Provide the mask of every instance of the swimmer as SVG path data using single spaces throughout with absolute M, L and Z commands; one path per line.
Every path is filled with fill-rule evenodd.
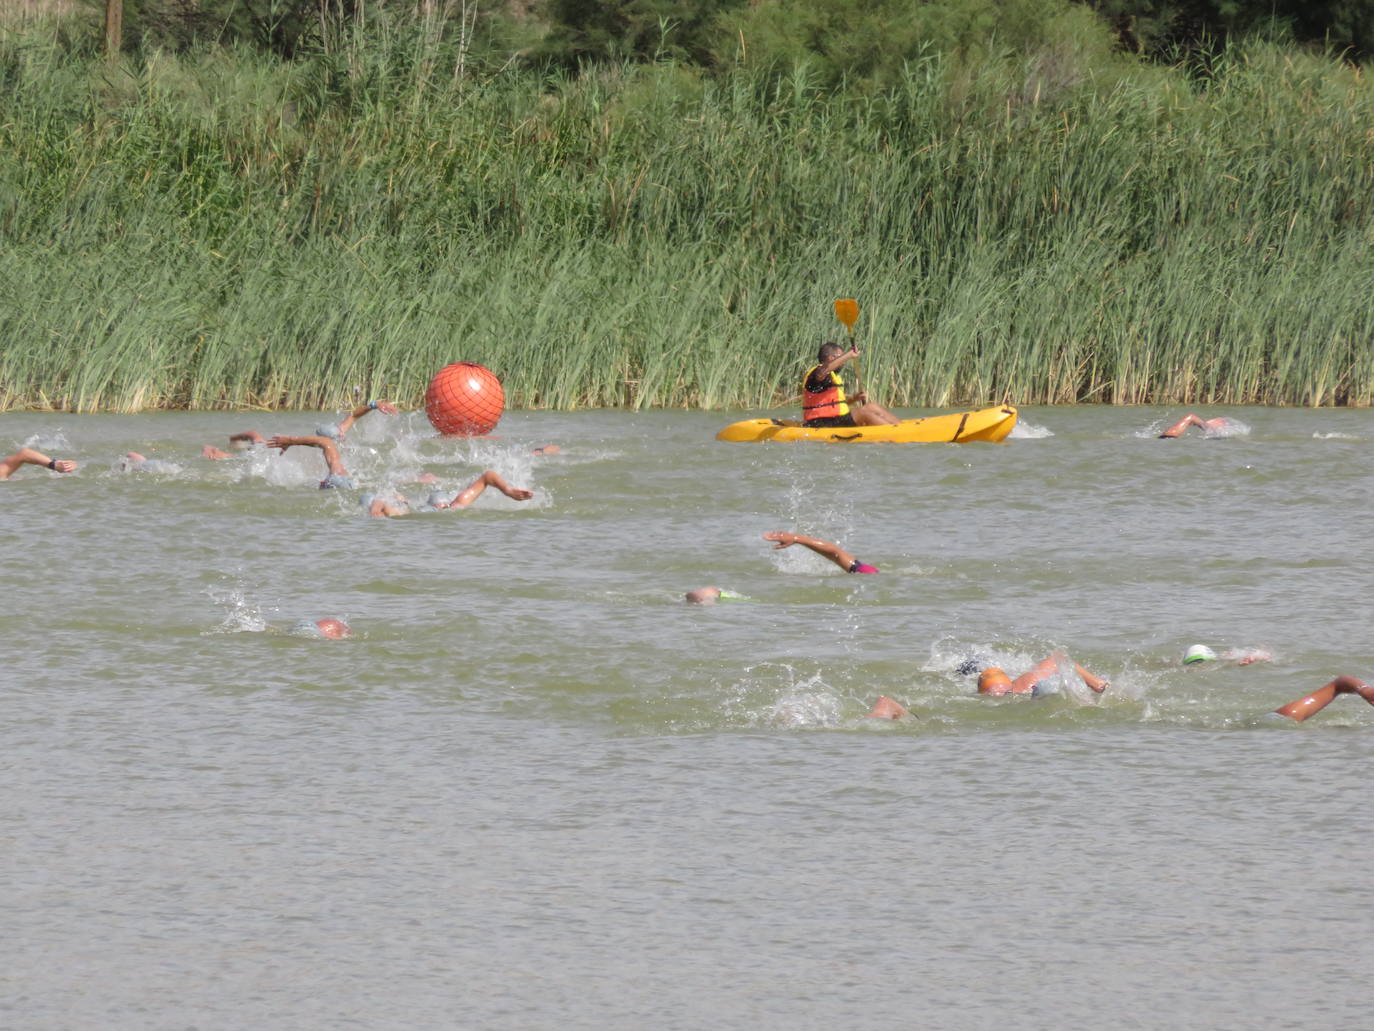
M 356 408 L 336 424 L 324 424 L 317 428 L 317 435 L 326 436 L 341 442 L 355 422 L 372 411 L 380 411 L 386 415 L 394 415 L 398 413 L 398 409 L 388 401 L 382 400 L 373 400 Z
M 133 472 L 164 473 L 173 474 L 179 471 L 179 467 L 173 463 L 158 459 L 150 459 L 140 453 L 131 451 L 127 453 L 118 461 L 117 468 L 122 472 Z
M 1159 439 L 1170 439 L 1182 436 L 1189 427 L 1195 426 L 1203 430 L 1205 435 L 1213 435 L 1223 433 L 1231 424 L 1231 420 L 1224 417 L 1217 417 L 1204 420 L 1191 412 L 1177 422 L 1167 428 L 1159 434 Z
M 915 718 L 908 709 L 886 695 L 879 697 L 870 711 L 866 714 L 866 718 L 872 718 L 896 720 L 911 718 Z
M 872 574 L 879 572 L 876 567 L 863 563 L 835 543 L 784 531 L 773 531 L 762 535 L 763 539 L 775 542 L 774 550 L 786 548 L 796 544 L 800 544 L 830 560 L 849 573 Z
M 19 450 L 0 461 L 0 480 L 8 479 L 21 467 L 26 464 L 42 466 L 59 473 L 69 473 L 79 468 L 75 461 L 53 459 L 33 449 L 25 447 Z
M 321 449 L 327 468 L 327 477 L 319 483 L 319 489 L 329 489 L 333 488 L 352 489 L 355 485 L 341 460 L 336 444 L 332 438 L 321 436 L 275 436 L 265 442 L 267 447 L 280 449 L 283 453 L 292 446 L 307 446 Z
M 551 455 L 560 453 L 561 449 L 558 445 L 550 444 L 534 448 L 531 453 L 534 455 Z
M 533 491 L 512 486 L 494 470 L 486 470 L 466 487 L 450 499 L 445 500 L 442 492 L 433 492 L 419 511 L 461 509 L 468 507 L 489 487 L 493 487 L 509 498 L 519 501 L 529 501 L 534 495 Z M 368 515 L 375 518 L 393 518 L 407 515 L 414 511 L 404 497 L 393 493 L 388 495 L 373 497 L 368 504 Z
M 713 586 L 708 586 L 689 591 L 684 595 L 684 599 L 688 604 L 707 605 L 739 601 L 750 601 L 754 600 L 745 596 Z
M 309 636 L 319 636 L 331 639 L 344 639 L 353 637 L 352 629 L 343 621 L 331 618 L 324 618 L 315 621 L 303 620 L 298 621 L 291 629 L 291 634 Z
M 955 671 L 966 675 L 980 671 L 977 690 L 980 695 L 995 696 L 1014 694 L 1037 697 L 1057 692 L 1053 690 L 1042 690 L 1039 684 L 1063 672 L 1070 666 L 1086 686 L 1098 695 L 1111 685 L 1109 681 L 1074 663 L 1064 651 L 1057 650 L 1030 670 L 1013 679 L 1003 670 L 997 667 L 984 665 L 982 660 L 970 659 L 960 664 Z M 880 696 L 867 714 L 867 718 L 902 719 L 912 716 L 909 710 L 888 696 Z
M 1297 722 L 1304 721 L 1322 710 L 1341 694 L 1357 694 L 1370 704 L 1374 706 L 1374 687 L 1348 675 L 1342 675 L 1337 677 L 1316 691 L 1299 699 L 1293 701 L 1275 710 L 1275 714 L 1287 717 Z
M 399 411 L 391 402 L 383 400 L 373 400 L 356 408 L 337 423 L 320 424 L 314 435 L 328 438 L 337 441 L 342 441 L 355 422 L 372 411 L 379 411 L 387 415 L 395 415 Z M 231 434 L 228 438 L 232 446 L 240 451 L 262 445 L 272 446 L 267 438 L 254 429 Z M 224 460 L 232 457 L 229 453 L 211 445 L 203 445 L 201 453 L 202 458 L 213 460 Z
M 1064 651 L 1058 649 L 1029 670 L 1014 679 L 1000 668 L 989 666 L 981 670 L 978 680 L 978 694 L 996 696 L 1008 694 L 1035 694 L 1051 693 L 1038 690 L 1039 683 L 1057 675 L 1067 667 L 1071 667 L 1086 686 L 1095 693 L 1101 693 L 1110 685 L 1109 681 L 1094 674 L 1072 661 Z M 961 669 L 972 672 L 965 664 Z
M 265 444 L 267 439 L 255 430 L 249 430 L 229 435 L 229 442 L 236 451 L 245 451 Z M 201 447 L 201 457 L 208 460 L 221 461 L 234 457 L 231 453 L 212 445 L 206 444 Z
M 1188 666 L 1200 666 L 1214 662 L 1233 662 L 1240 667 L 1259 662 L 1273 661 L 1273 652 L 1260 648 L 1240 649 L 1236 648 L 1226 649 L 1219 654 L 1208 646 L 1201 644 L 1196 644 L 1189 647 L 1183 655 L 1182 664 Z

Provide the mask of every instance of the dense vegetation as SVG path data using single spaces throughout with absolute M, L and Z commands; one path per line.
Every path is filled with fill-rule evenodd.
M 415 404 L 431 372 L 453 359 L 479 360 L 501 374 L 513 406 L 644 405 L 762 406 L 787 402 L 818 340 L 840 331 L 829 310 L 835 296 L 860 299 L 865 385 L 893 405 L 1101 402 L 1372 404 L 1374 391 L 1374 90 L 1361 66 L 1285 38 L 1179 39 L 1169 62 L 1123 49 L 1121 20 L 1066 2 L 968 0 L 912 5 L 892 2 L 701 4 L 702 25 L 679 26 L 652 3 L 556 2 L 541 21 L 430 6 L 409 14 L 357 2 L 312 23 L 244 23 L 235 42 L 211 42 L 174 19 L 113 62 L 98 54 L 99 29 L 77 21 L 0 30 L 0 404 L 131 410 L 144 406 L 330 406 L 365 392 Z M 590 28 L 576 13 L 635 15 Z M 1134 49 L 1165 52 L 1163 33 Z

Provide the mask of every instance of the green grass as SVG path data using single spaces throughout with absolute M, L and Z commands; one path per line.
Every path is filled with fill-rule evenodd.
M 1374 395 L 1374 90 L 1367 75 L 1333 60 L 1259 45 L 1232 48 L 1209 84 L 1131 62 L 1043 73 L 1042 58 L 998 58 L 971 70 L 930 57 L 888 92 L 861 97 L 823 93 L 800 72 L 780 82 L 743 70 L 709 81 L 672 64 L 607 70 L 572 79 L 510 70 L 484 82 L 453 74 L 449 56 L 419 34 L 392 33 L 289 65 L 241 50 L 128 58 L 121 65 L 67 56 L 33 35 L 0 37 L 0 405 L 124 411 L 148 407 L 329 407 L 365 394 L 417 405 L 432 372 L 453 360 L 476 360 L 498 372 L 512 407 L 647 406 L 764 407 L 787 402 L 821 339 L 840 335 L 830 301 L 858 297 L 864 386 L 890 406 L 1073 403 L 1371 404 Z

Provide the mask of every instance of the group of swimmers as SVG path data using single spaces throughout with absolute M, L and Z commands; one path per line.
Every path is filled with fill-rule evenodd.
M 1073 676 L 1092 693 L 1102 695 L 1110 686 L 1110 681 L 1077 664 L 1063 650 L 1057 650 L 1026 671 L 1012 678 L 1005 670 L 978 656 L 963 659 L 955 668 L 956 674 L 977 675 L 977 694 L 989 697 L 1015 696 L 1038 697 L 1058 693 L 1058 678 Z M 1374 687 L 1348 675 L 1341 675 L 1315 691 L 1280 707 L 1273 713 L 1301 722 L 1316 714 L 1342 694 L 1356 694 L 1374 706 Z M 848 573 L 877 574 L 879 569 L 860 561 L 836 543 L 785 531 L 772 531 L 762 535 L 778 549 L 800 544 L 833 562 Z M 1241 666 L 1273 659 L 1266 649 L 1226 649 L 1219 653 L 1204 644 L 1194 644 L 1185 651 L 1181 663 L 1190 666 L 1219 661 L 1229 661 Z M 683 598 L 689 604 L 706 605 L 750 599 L 713 585 L 688 591 Z M 899 720 L 916 719 L 910 710 L 889 696 L 879 697 L 867 714 L 869 718 Z
M 829 342 L 820 347 L 818 364 L 808 371 L 803 388 L 806 425 L 876 425 L 898 421 L 889 411 L 868 401 L 862 393 L 846 398 L 838 369 L 861 352 Z M 319 489 L 353 489 L 357 486 L 340 456 L 339 445 L 355 422 L 375 410 L 391 416 L 399 410 L 387 400 L 373 400 L 354 409 L 336 423 L 319 426 L 311 435 L 265 437 L 253 429 L 230 435 L 230 446 L 240 448 L 264 447 L 284 452 L 297 445 L 319 449 L 327 471 Z M 956 672 L 978 675 L 977 694 L 993 697 L 1016 695 L 1033 697 L 1054 692 L 1045 688 L 1050 679 L 1073 673 L 1089 691 L 1101 695 L 1111 683 L 1074 662 L 1060 650 L 1015 677 L 998 667 L 972 659 L 962 662 Z M 513 500 L 528 501 L 534 492 L 512 485 L 490 468 L 450 498 L 435 490 L 418 506 L 396 491 L 362 495 L 361 503 L 371 518 L 395 518 L 419 512 L 467 508 L 490 486 Z M 1342 694 L 1356 694 L 1374 706 L 1374 686 L 1342 674 L 1320 688 L 1275 710 L 1276 714 L 1300 722 L 1318 713 Z M 878 568 L 861 561 L 835 542 L 787 531 L 771 531 L 762 535 L 777 550 L 800 544 L 851 574 L 877 574 Z M 26 446 L 0 461 L 0 480 L 7 479 L 26 464 L 65 474 L 77 470 L 77 462 L 52 458 Z M 1218 654 L 1203 645 L 1194 645 L 1183 657 L 1186 665 L 1226 658 L 1243 665 L 1269 658 L 1269 654 L 1255 650 Z M 1223 432 L 1228 419 L 1202 419 L 1191 412 L 1158 435 L 1164 439 L 1180 437 L 1192 426 L 1207 432 Z M 341 620 L 329 618 L 297 623 L 301 631 L 332 639 L 352 637 L 352 629 Z M 712 585 L 686 592 L 687 603 L 705 605 L 744 599 L 739 595 Z M 914 719 L 910 710 L 886 695 L 879 697 L 867 715 L 879 719 Z M 201 457 L 216 461 L 231 458 L 231 453 L 205 444 Z M 126 467 L 135 467 L 150 460 L 132 451 L 126 457 Z M 533 449 L 535 454 L 557 454 L 556 444 Z M 435 482 L 431 474 L 424 474 L 419 482 Z

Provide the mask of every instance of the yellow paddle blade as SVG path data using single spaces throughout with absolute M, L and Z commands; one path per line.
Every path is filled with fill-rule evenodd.
M 834 303 L 834 310 L 837 318 L 851 333 L 859 315 L 859 307 L 857 301 L 853 299 L 836 299 Z

